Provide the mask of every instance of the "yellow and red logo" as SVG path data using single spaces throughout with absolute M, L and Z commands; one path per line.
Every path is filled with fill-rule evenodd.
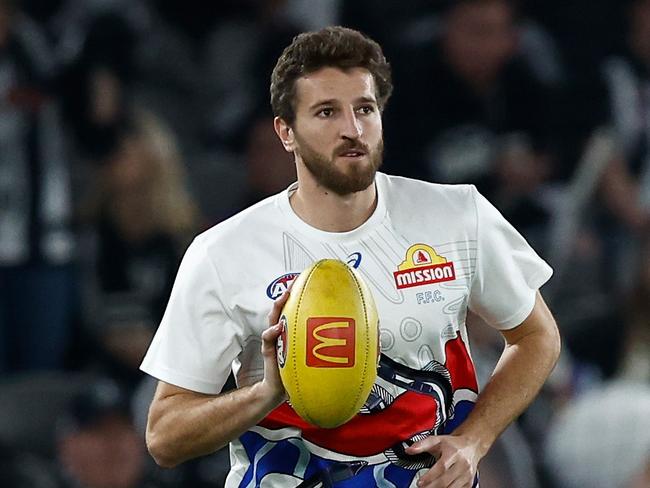
M 355 332 L 356 326 L 354 318 L 342 317 L 312 317 L 307 319 L 306 363 L 308 367 L 331 368 L 346 368 L 353 367 L 355 363 Z
M 425 244 L 415 244 L 408 249 L 406 253 L 406 259 L 398 266 L 398 270 L 393 273 L 397 289 L 414 287 L 455 280 L 455 272 L 454 263 L 439 255 L 432 247 Z

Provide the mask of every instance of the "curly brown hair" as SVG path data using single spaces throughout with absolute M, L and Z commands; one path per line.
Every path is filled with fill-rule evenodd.
M 274 115 L 280 117 L 289 125 L 295 121 L 295 81 L 301 77 L 325 67 L 334 67 L 346 70 L 359 67 L 367 69 L 373 76 L 379 108 L 382 112 L 393 90 L 390 67 L 378 43 L 356 30 L 338 26 L 332 26 L 313 32 L 302 33 L 295 37 L 290 45 L 284 49 L 272 73 L 270 89 L 272 107 Z

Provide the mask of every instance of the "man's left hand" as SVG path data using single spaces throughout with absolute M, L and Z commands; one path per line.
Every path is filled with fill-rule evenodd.
M 474 481 L 480 456 L 477 442 L 468 436 L 456 435 L 434 435 L 415 443 L 406 449 L 407 454 L 414 455 L 427 452 L 435 457 L 436 463 L 427 473 L 418 480 L 417 486 L 421 488 L 472 488 Z

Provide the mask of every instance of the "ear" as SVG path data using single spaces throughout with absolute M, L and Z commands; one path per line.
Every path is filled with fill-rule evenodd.
M 290 125 L 286 123 L 283 119 L 279 117 L 275 117 L 273 122 L 275 131 L 279 138 L 283 146 L 287 152 L 293 152 L 295 147 L 295 141 L 294 134 L 293 130 Z

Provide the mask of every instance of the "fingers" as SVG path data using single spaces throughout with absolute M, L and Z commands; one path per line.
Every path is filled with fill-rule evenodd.
M 420 454 L 425 452 L 429 453 L 433 455 L 437 458 L 441 454 L 440 449 L 442 436 L 438 436 L 432 435 L 413 444 L 405 449 L 408 454 L 413 455 Z
M 450 484 L 448 488 L 472 488 L 472 487 L 474 483 L 474 479 L 473 478 L 469 480 L 471 481 L 458 480 Z
M 261 347 L 263 356 L 276 356 L 276 345 L 278 337 L 280 336 L 282 332 L 284 327 L 284 323 L 275 323 L 263 331 L 261 336 L 262 340 L 262 345 Z
M 418 480 L 417 486 L 421 488 L 456 488 L 471 487 L 474 479 L 475 468 L 460 444 L 459 439 L 452 436 L 431 436 L 416 443 L 406 449 L 407 453 L 412 455 L 424 453 L 430 453 L 436 458 L 436 462 L 431 469 Z
M 267 317 L 269 325 L 274 325 L 278 323 L 282 310 L 290 295 L 290 291 L 288 290 L 283 293 L 283 295 L 275 301 L 272 308 Z
M 283 308 L 288 299 L 290 294 L 289 289 L 283 293 L 283 295 L 275 301 L 271 310 L 267 316 L 269 327 L 263 331 L 261 336 L 262 342 L 261 351 L 264 356 L 275 356 L 276 352 L 276 341 L 281 334 L 284 326 L 278 322 Z
M 418 488 L 471 488 L 472 486 L 474 477 L 469 473 L 458 466 L 455 465 L 442 475 L 434 478 L 429 477 L 431 470 L 417 481 Z
M 271 325 L 263 331 L 261 336 L 264 344 L 270 343 L 275 344 L 276 339 L 280 336 L 281 332 L 282 332 L 283 324 L 277 323 L 279 324 Z
M 458 463 L 454 464 L 452 460 L 443 460 L 448 462 L 442 462 L 442 458 L 439 462 L 419 479 L 417 485 L 420 488 L 447 488 L 463 486 L 471 476 L 468 472 L 463 470 Z M 439 469 L 433 470 L 437 467 Z
M 278 323 L 282 309 L 289 296 L 288 290 L 280 298 L 275 301 L 272 309 L 268 316 L 268 320 L 269 326 L 261 334 L 262 341 L 261 350 L 264 361 L 264 377 L 261 383 L 267 389 L 269 398 L 273 399 L 273 404 L 277 406 L 281 403 L 286 400 L 286 394 L 281 380 L 277 362 L 277 354 L 276 346 L 278 339 L 283 331 L 284 323 Z
M 445 488 L 446 488 L 448 484 L 444 484 L 450 469 L 454 467 L 454 457 L 446 456 L 439 456 L 430 470 L 420 479 L 420 484 L 417 486 L 429 486 L 427 483 L 439 482 L 443 484 L 435 484 L 430 486 L 439 486 Z

